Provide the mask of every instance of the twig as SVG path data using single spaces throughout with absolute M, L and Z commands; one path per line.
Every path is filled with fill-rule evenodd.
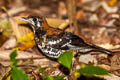
M 70 21 L 70 27 L 72 31 L 71 32 L 74 32 L 75 34 L 79 34 L 78 25 L 77 25 L 77 20 L 76 20 L 76 1 L 75 0 L 66 0 L 66 5 L 67 5 L 67 13 L 68 13 L 68 16 Z M 72 26 L 73 23 L 73 26 Z M 74 27 L 73 27 L 74 26 Z
M 114 28 L 119 29 L 120 29 L 120 27 L 113 26 L 109 26 L 97 24 L 95 24 L 85 21 L 80 21 L 79 19 L 78 23 L 81 25 L 82 25 L 86 26 L 86 24 L 88 28 L 89 26 L 92 27 L 104 27 L 110 29 L 116 29 Z
M 22 58 L 17 58 L 18 60 L 22 60 L 35 59 L 42 59 L 46 57 L 44 56 L 36 56 L 38 57 L 34 57 Z M 7 61 L 11 61 L 8 59 L 4 60 L 1 60 L 1 62 Z

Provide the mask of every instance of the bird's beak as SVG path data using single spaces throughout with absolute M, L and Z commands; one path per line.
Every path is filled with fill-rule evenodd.
M 32 21 L 27 18 L 23 17 L 19 19 L 28 23 L 32 23 L 30 22 Z

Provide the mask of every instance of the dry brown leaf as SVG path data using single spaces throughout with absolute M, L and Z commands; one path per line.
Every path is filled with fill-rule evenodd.
M 70 23 L 66 21 L 61 19 L 53 18 L 46 18 L 47 21 L 50 26 L 56 28 L 62 29 L 66 28 L 69 24 Z
M 84 12 L 81 10 L 77 12 L 76 18 L 82 20 L 83 20 L 84 16 Z
M 67 14 L 67 10 L 64 2 L 60 1 L 62 2 L 59 2 L 58 11 L 58 15 L 61 16 L 65 16 Z
M 3 74 L 0 78 L 0 80 L 10 80 L 11 78 L 10 71 L 11 73 L 11 68 L 9 68 L 5 71 L 7 72 Z

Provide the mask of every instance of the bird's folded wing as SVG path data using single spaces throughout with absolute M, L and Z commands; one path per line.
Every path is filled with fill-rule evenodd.
M 89 45 L 85 43 L 82 39 L 75 35 L 69 32 L 63 32 L 65 33 L 61 33 L 58 35 L 55 36 L 60 36 L 59 35 L 61 36 L 59 38 L 57 37 L 57 40 L 53 38 L 54 39 L 49 40 L 48 45 L 49 45 L 54 48 L 64 50 L 74 49 L 78 49 L 79 47 L 83 47 Z M 61 35 L 61 34 L 62 34 L 63 35 Z

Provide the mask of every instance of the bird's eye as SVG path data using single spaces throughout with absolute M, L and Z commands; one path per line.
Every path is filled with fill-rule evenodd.
M 33 21 L 36 22 L 38 20 L 35 18 L 33 18 Z

